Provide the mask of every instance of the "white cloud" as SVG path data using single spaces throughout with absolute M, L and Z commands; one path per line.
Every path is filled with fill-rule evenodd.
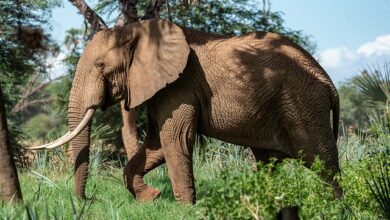
M 333 48 L 327 49 L 320 54 L 320 58 L 322 65 L 332 68 L 339 67 L 337 66 L 343 65 L 347 62 L 349 62 L 353 61 L 357 59 L 357 55 L 352 51 L 351 51 L 346 47 L 342 47 L 338 48 Z
M 373 41 L 365 43 L 360 46 L 355 50 L 346 47 L 330 48 L 323 51 L 319 54 L 319 60 L 321 64 L 331 77 L 336 83 L 357 74 L 365 67 L 369 65 L 377 64 L 381 64 L 386 61 L 389 62 L 390 60 L 390 33 L 389 35 L 379 36 Z
M 390 55 L 390 35 L 386 35 L 384 36 L 380 36 L 375 39 L 375 41 L 366 43 L 361 46 L 357 49 L 357 53 L 360 55 L 364 55 L 365 57 L 369 57 L 373 55 Z

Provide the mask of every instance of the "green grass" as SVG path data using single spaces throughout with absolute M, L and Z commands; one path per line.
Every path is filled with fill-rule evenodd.
M 50 214 L 63 217 L 64 219 L 79 218 L 81 214 L 84 219 L 158 219 L 164 218 L 167 219 L 173 219 L 179 216 L 183 216 L 193 208 L 189 207 L 176 205 L 171 196 L 171 191 L 166 176 L 159 173 L 164 173 L 162 169 L 149 175 L 147 182 L 153 183 L 153 185 L 165 190 L 160 198 L 156 201 L 152 203 L 136 203 L 134 199 L 124 187 L 122 179 L 121 170 L 116 168 L 111 170 L 105 170 L 96 175 L 91 176 L 88 183 L 88 196 L 93 197 L 95 201 L 80 201 L 76 199 L 73 193 L 73 179 L 71 173 L 52 173 L 47 177 L 53 181 L 42 181 L 26 173 L 22 174 L 21 182 L 29 184 L 23 184 L 23 191 L 25 195 L 25 199 L 31 208 L 37 210 L 40 216 L 45 216 L 46 208 Z M 75 208 L 71 206 L 73 201 Z
M 342 165 L 341 183 L 346 192 L 342 200 L 334 200 L 332 188 L 317 175 L 322 169 L 322 165 L 319 160 L 310 170 L 302 166 L 301 162 L 297 160 L 286 160 L 280 164 L 258 165 L 258 172 L 254 173 L 251 169 L 253 165 L 247 151 L 242 148 L 211 139 L 207 139 L 203 147 L 197 145 L 194 160 L 197 195 L 197 204 L 194 206 L 177 204 L 174 200 L 171 186 L 165 166 L 160 167 L 146 176 L 146 182 L 162 191 L 162 195 L 155 202 L 143 203 L 137 203 L 129 192 L 125 189 L 122 178 L 122 170 L 118 165 L 114 166 L 101 151 L 94 152 L 90 168 L 91 174 L 88 181 L 87 192 L 88 197 L 94 197 L 89 201 L 79 201 L 73 192 L 73 182 L 72 167 L 66 162 L 66 157 L 59 151 L 43 152 L 29 169 L 19 170 L 25 204 L 6 204 L 0 205 L 0 219 L 250 219 L 258 217 L 258 219 L 274 219 L 279 209 L 288 206 L 299 206 L 301 219 L 384 219 L 380 207 L 371 193 L 365 178 L 378 169 L 375 156 L 367 156 L 352 160 L 343 160 Z M 340 145 L 346 152 L 345 148 L 354 148 L 361 145 L 352 138 Z

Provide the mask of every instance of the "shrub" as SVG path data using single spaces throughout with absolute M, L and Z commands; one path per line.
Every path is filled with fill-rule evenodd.
M 201 202 L 205 208 L 204 213 L 208 218 L 215 219 L 225 218 L 242 219 L 262 219 L 260 218 L 270 219 L 274 218 L 281 207 L 299 206 L 301 210 L 300 214 L 302 218 L 307 219 L 317 217 L 334 216 L 337 212 L 339 204 L 334 201 L 332 188 L 325 183 L 317 174 L 323 169 L 323 165 L 317 160 L 313 166 L 313 172 L 303 166 L 303 161 L 289 159 L 284 161 L 280 164 L 271 163 L 266 165 L 258 164 L 258 172 L 253 172 L 250 168 L 246 169 L 241 173 L 231 173 L 228 168 L 221 173 L 220 182 L 207 191 L 207 197 Z

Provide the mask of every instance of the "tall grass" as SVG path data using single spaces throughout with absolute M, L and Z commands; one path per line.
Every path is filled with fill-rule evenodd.
M 196 141 L 193 158 L 198 202 L 195 206 L 177 204 L 174 199 L 166 167 L 164 165 L 150 172 L 145 178 L 146 182 L 162 191 L 161 196 L 153 202 L 145 203 L 137 203 L 124 186 L 122 172 L 125 161 L 112 162 L 112 155 L 108 154 L 106 145 L 97 134 L 93 140 L 87 195 L 92 200 L 80 201 L 73 192 L 73 168 L 68 161 L 68 155 L 60 150 L 40 151 L 30 168 L 20 170 L 20 175 L 25 204 L 0 204 L 0 219 L 253 219 L 274 219 L 279 209 L 289 206 L 299 206 L 301 219 L 383 219 L 387 215 L 382 207 L 388 203 L 384 196 L 389 188 L 383 187 L 390 182 L 381 181 L 387 175 L 382 166 L 376 164 L 380 157 L 386 164 L 390 164 L 390 158 L 381 156 L 390 149 L 389 132 L 383 122 L 387 120 L 379 112 L 376 116 L 372 115 L 372 127 L 370 132 L 356 136 L 344 136 L 339 144 L 342 172 L 339 178 L 346 195 L 340 200 L 334 200 L 332 188 L 317 175 L 323 170 L 322 162 L 317 161 L 310 170 L 305 168 L 300 160 L 286 160 L 280 164 L 257 164 L 258 172 L 252 172 L 253 159 L 247 149 L 217 140 L 201 137 Z
M 380 206 L 383 213 L 383 216 L 387 218 L 388 219 L 390 219 L 390 173 L 388 157 L 384 159 L 380 159 L 376 164 L 379 168 L 370 173 L 370 174 L 366 180 L 367 183 L 369 187 L 371 193 L 377 202 Z M 379 174 L 376 175 L 372 174 L 379 170 Z
M 345 189 L 345 198 L 341 200 L 334 200 L 332 190 L 317 174 L 322 169 L 320 161 L 310 170 L 306 168 L 298 160 L 287 160 L 280 164 L 258 165 L 258 172 L 254 173 L 251 168 L 252 160 L 248 156 L 248 152 L 243 148 L 224 143 L 218 140 L 208 139 L 202 147 L 197 143 L 194 154 L 194 164 L 198 202 L 196 206 L 189 206 L 177 204 L 174 200 L 168 174 L 165 166 L 159 167 L 146 176 L 146 182 L 162 190 L 162 196 L 152 203 L 136 203 L 134 199 L 124 187 L 121 168 L 109 163 L 107 159 L 102 158 L 104 154 L 95 149 L 92 155 L 92 160 L 100 161 L 103 165 L 91 165 L 92 170 L 87 187 L 87 195 L 94 200 L 84 201 L 78 200 L 73 192 L 73 180 L 72 167 L 63 159 L 64 155 L 43 153 L 38 157 L 51 157 L 37 159 L 44 162 L 37 162 L 32 168 L 21 171 L 21 180 L 25 201 L 25 205 L 3 205 L 0 209 L 0 218 L 15 219 L 162 219 L 206 219 L 221 218 L 250 219 L 257 215 L 267 219 L 273 219 L 280 208 L 292 205 L 300 205 L 300 214 L 303 219 L 318 219 L 337 218 L 342 219 L 346 216 L 351 216 L 358 219 L 365 218 L 377 219 L 383 217 L 380 211 L 380 207 L 372 196 L 364 178 L 369 172 L 369 167 L 373 158 L 348 161 L 344 163 L 341 178 L 342 185 Z M 63 168 L 48 165 L 46 169 L 42 166 L 50 160 L 62 161 Z

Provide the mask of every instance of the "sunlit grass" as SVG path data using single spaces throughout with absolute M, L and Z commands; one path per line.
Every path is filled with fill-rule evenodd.
M 34 161 L 30 168 L 19 170 L 25 204 L 14 204 L 0 205 L 0 219 L 211 219 L 215 218 L 242 219 L 250 219 L 255 217 L 249 213 L 257 213 L 265 219 L 273 219 L 280 208 L 293 205 L 299 206 L 301 219 L 379 219 L 383 218 L 380 206 L 372 195 L 365 179 L 368 175 L 370 169 L 378 169 L 370 164 L 376 157 L 350 157 L 342 160 L 342 173 L 340 177 L 345 193 L 343 200 L 335 200 L 332 195 L 332 188 L 317 175 L 322 168 L 320 161 L 310 170 L 302 166 L 301 162 L 294 160 L 288 160 L 279 165 L 271 164 L 266 166 L 259 164 L 257 173 L 252 172 L 253 162 L 247 150 L 243 148 L 212 139 L 205 139 L 202 146 L 198 142 L 195 147 L 194 158 L 194 165 L 197 195 L 198 202 L 195 206 L 177 204 L 173 197 L 172 189 L 165 166 L 161 166 L 147 175 L 145 179 L 147 183 L 160 189 L 162 193 L 160 197 L 153 202 L 145 203 L 137 203 L 124 186 L 121 167 L 126 163 L 110 162 L 107 158 L 107 154 L 102 151 L 102 146 L 95 146 L 90 165 L 90 175 L 87 187 L 87 196 L 92 199 L 85 201 L 77 199 L 73 191 L 73 176 L 72 167 L 67 161 L 67 157 L 60 151 L 43 151 Z M 362 142 L 357 139 L 351 138 L 339 147 L 347 152 L 356 151 L 362 146 Z

